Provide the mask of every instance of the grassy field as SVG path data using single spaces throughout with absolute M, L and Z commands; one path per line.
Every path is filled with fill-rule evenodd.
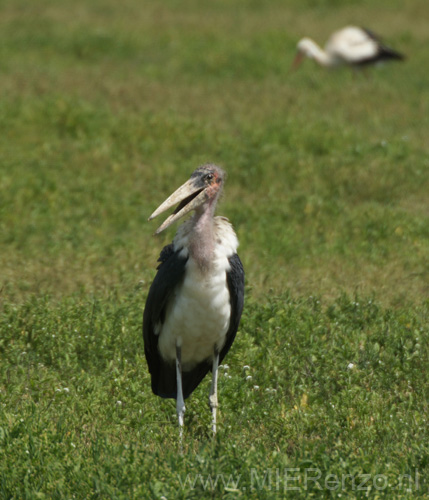
M 429 405 L 429 33 L 427 27 L 429 6 L 425 0 L 383 0 L 199 1 L 75 0 L 2 0 L 0 8 L 0 498 L 10 499 L 313 498 L 429 498 L 429 442 L 427 424 Z M 144 303 L 161 247 L 173 238 L 175 227 L 154 238 L 155 223 L 147 223 L 147 216 L 203 162 L 223 165 L 229 174 L 219 213 L 230 218 L 240 239 L 240 254 L 246 270 L 246 303 L 240 330 L 221 374 L 219 432 L 211 438 L 207 379 L 187 402 L 184 452 L 180 455 L 174 402 L 153 397 L 143 351 L 141 324 Z M 322 44 L 333 30 L 349 23 L 370 27 L 407 56 L 406 62 L 374 68 L 367 77 L 347 71 L 326 71 L 307 60 L 297 73 L 289 71 L 297 40 L 307 34 Z

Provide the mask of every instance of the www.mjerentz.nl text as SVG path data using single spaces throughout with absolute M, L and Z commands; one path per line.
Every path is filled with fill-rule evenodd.
M 276 491 L 304 491 L 313 489 L 320 490 L 343 491 L 380 491 L 389 490 L 409 493 L 421 491 L 420 478 L 418 470 L 414 470 L 409 473 L 396 476 L 381 473 L 377 474 L 345 474 L 323 473 L 319 468 L 287 468 L 283 469 L 273 468 L 262 470 L 252 468 L 247 476 L 240 474 L 226 474 L 220 473 L 215 475 L 205 474 L 188 474 L 184 477 L 177 475 L 181 489 L 202 489 L 206 491 L 222 490 L 227 491 L 259 491 L 263 490 Z

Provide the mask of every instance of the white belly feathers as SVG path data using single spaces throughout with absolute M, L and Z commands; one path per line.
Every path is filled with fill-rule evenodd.
M 212 359 L 215 345 L 220 351 L 225 342 L 230 320 L 231 309 L 229 292 L 225 275 L 230 268 L 228 258 L 236 252 L 238 241 L 232 227 L 224 217 L 215 217 L 215 245 L 213 265 L 207 270 L 203 272 L 190 255 L 186 265 L 186 269 L 184 281 L 176 290 L 168 306 L 165 323 L 159 329 L 159 338 L 158 347 L 163 358 L 174 361 L 176 357 L 176 344 L 182 347 L 182 364 L 184 371 L 189 370 L 202 361 Z M 187 256 L 187 247 L 188 225 L 184 224 L 180 229 L 174 241 L 175 249 L 182 249 L 181 254 Z

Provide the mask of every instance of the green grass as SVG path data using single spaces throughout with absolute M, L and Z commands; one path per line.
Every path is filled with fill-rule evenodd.
M 429 498 L 428 382 L 429 298 L 429 144 L 428 7 L 426 1 L 281 1 L 153 2 L 93 0 L 83 2 L 7 0 L 0 3 L 0 343 L 0 498 L 283 498 Z M 229 217 L 238 233 L 247 282 L 245 311 L 237 339 L 225 362 L 230 366 L 221 375 L 219 429 L 216 439 L 211 439 L 207 379 L 187 402 L 184 454 L 180 455 L 174 403 L 152 396 L 141 337 L 142 309 L 160 249 L 173 238 L 174 228 L 153 239 L 156 224 L 147 222 L 148 215 L 202 162 L 217 162 L 229 172 L 219 213 Z M 346 71 L 328 72 L 306 61 L 297 73 L 289 71 L 297 39 L 308 34 L 322 44 L 331 31 L 348 23 L 361 24 L 383 34 L 388 43 L 407 54 L 407 62 L 374 69 L 367 78 Z
M 180 455 L 174 401 L 164 402 L 152 396 L 139 333 L 141 301 L 141 288 L 121 298 L 114 294 L 104 300 L 67 298 L 53 306 L 49 299 L 33 299 L 21 306 L 5 306 L 1 326 L 3 334 L 0 349 L 3 359 L 1 375 L 2 420 L 0 430 L 0 493 L 5 498 L 174 498 L 228 497 L 277 498 L 287 488 L 296 487 L 295 498 L 343 493 L 343 498 L 385 497 L 410 498 L 428 495 L 429 448 L 427 439 L 428 387 L 427 306 L 412 311 L 385 309 L 372 300 L 350 300 L 346 296 L 326 305 L 316 298 L 269 297 L 263 305 L 249 299 L 239 336 L 220 377 L 219 389 L 221 397 L 220 428 L 215 440 L 210 437 L 210 414 L 207 403 L 208 380 L 199 387 L 187 404 L 184 454 Z M 321 490 L 310 478 L 318 477 Z M 212 488 L 210 481 L 218 477 L 218 484 Z M 299 479 L 287 482 L 285 474 Z

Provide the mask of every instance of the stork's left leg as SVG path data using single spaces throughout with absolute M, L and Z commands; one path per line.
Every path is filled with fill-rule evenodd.
M 214 435 L 216 432 L 216 415 L 218 406 L 217 389 L 218 372 L 219 360 L 219 353 L 217 348 L 215 346 L 214 350 L 212 370 L 212 381 L 209 398 L 209 402 L 212 413 L 212 428 Z
M 180 439 L 182 443 L 183 431 L 184 420 L 185 406 L 183 393 L 182 380 L 181 350 L 180 346 L 176 344 L 176 376 L 177 386 L 176 403 L 176 407 L 179 425 L 180 433 Z

